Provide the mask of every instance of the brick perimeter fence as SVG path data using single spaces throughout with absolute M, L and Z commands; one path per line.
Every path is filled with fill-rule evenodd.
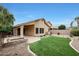
M 52 30 L 50 31 L 52 34 L 56 34 L 65 35 L 70 35 L 70 30 Z

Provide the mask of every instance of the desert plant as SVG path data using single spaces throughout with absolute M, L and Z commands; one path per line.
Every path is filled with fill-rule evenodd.
M 79 36 L 79 29 L 72 29 L 70 33 L 70 36 Z

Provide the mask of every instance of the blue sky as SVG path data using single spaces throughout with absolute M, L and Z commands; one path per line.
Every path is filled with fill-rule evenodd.
M 30 21 L 40 18 L 44 18 L 48 21 L 49 21 L 55 26 L 62 25 L 60 24 L 65 24 L 66 26 L 70 26 L 70 21 L 71 23 L 72 19 L 73 21 L 76 16 L 79 16 L 79 4 L 75 3 L 77 4 L 71 4 L 65 3 L 67 4 L 63 3 L 64 4 L 60 3 L 61 4 L 57 3 L 58 4 L 54 3 L 38 3 L 40 4 L 36 3 L 35 4 L 33 3 L 24 3 L 26 4 L 22 3 L 17 4 L 19 3 L 14 4 L 16 3 L 3 3 L 5 4 L 0 4 L 1 5 L 7 8 L 15 17 L 16 21 L 15 20 L 15 25 L 19 23 L 27 22 Z

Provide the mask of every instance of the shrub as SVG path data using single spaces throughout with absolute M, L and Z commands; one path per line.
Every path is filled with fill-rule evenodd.
M 57 34 L 58 35 L 60 35 L 59 31 Z
M 65 25 L 61 25 L 57 28 L 61 30 L 67 29 L 66 28 L 66 26 Z
M 79 36 L 79 29 L 72 29 L 70 33 L 71 36 Z

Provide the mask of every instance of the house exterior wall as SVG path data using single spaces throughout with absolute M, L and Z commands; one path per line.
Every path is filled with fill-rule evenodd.
M 13 28 L 13 35 L 16 36 L 23 36 L 23 30 L 24 26 L 21 26 Z M 18 27 L 20 30 L 20 35 L 18 35 Z
M 16 36 L 17 34 L 17 28 L 13 28 L 13 35 Z
M 35 30 L 34 34 L 35 36 L 39 36 L 43 35 L 47 32 L 49 28 L 44 22 L 45 21 L 40 20 L 36 22 L 35 23 L 34 30 Z M 36 28 L 44 28 L 44 33 L 40 34 L 41 33 L 36 34 Z M 39 31 L 40 33 L 40 30 Z
M 20 33 L 22 37 L 22 35 L 29 36 L 40 36 L 44 35 L 48 32 L 49 28 L 47 24 L 46 24 L 44 20 L 39 20 L 31 23 L 25 24 L 21 26 L 17 27 L 17 25 L 13 30 L 13 34 L 16 35 L 17 35 L 17 31 L 18 33 L 17 29 L 20 28 Z M 40 28 L 43 28 L 44 29 L 44 33 L 40 33 Z M 37 35 L 36 32 L 36 28 L 39 28 L 39 33 Z
M 13 34 L 14 36 L 18 36 L 18 28 L 19 28 L 21 27 L 17 27 L 13 28 Z

